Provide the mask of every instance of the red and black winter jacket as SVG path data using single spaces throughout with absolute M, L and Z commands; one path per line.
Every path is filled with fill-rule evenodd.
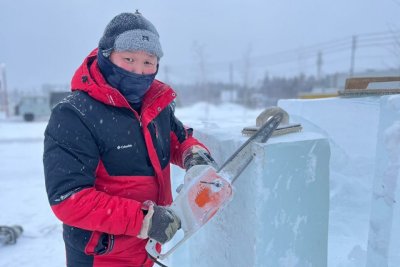
M 119 91 L 108 85 L 101 74 L 97 64 L 97 50 L 93 50 L 73 76 L 71 95 L 54 107 L 45 133 L 44 150 L 44 168 L 47 194 L 53 212 L 63 223 L 64 231 L 63 235 L 67 250 L 67 265 L 75 266 L 151 266 L 144 249 L 146 241 L 136 238 L 142 225 L 143 214 L 141 208 L 141 203 L 149 199 L 160 205 L 169 205 L 172 201 L 170 174 L 170 163 L 182 166 L 182 154 L 188 148 L 194 145 L 203 145 L 192 136 L 192 129 L 185 127 L 174 115 L 172 104 L 176 94 L 169 86 L 159 81 L 155 80 L 144 97 L 140 114 L 133 110 Z

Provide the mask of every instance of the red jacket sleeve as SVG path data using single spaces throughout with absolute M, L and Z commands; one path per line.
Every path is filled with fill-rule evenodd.
M 109 195 L 103 192 L 97 191 L 93 188 L 87 188 L 75 193 L 57 205 L 51 206 L 54 213 L 61 221 L 67 224 L 84 229 L 103 232 L 118 235 L 124 234 L 125 235 L 137 236 L 141 228 L 144 215 L 141 209 L 141 203 L 128 199 Z
M 183 169 L 183 155 L 186 150 L 191 147 L 196 145 L 200 146 L 204 148 L 209 152 L 206 146 L 200 142 L 200 141 L 193 137 L 193 129 L 185 126 L 183 124 L 180 120 L 175 117 L 173 110 L 172 109 L 171 116 L 171 162 L 174 164 L 179 166 Z

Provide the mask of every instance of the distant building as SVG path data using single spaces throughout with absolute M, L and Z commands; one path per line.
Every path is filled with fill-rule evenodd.
M 47 119 L 51 112 L 51 110 L 55 105 L 61 101 L 70 94 L 70 92 L 52 91 L 48 91 L 44 96 L 37 95 L 25 96 L 21 98 L 18 104 L 15 108 L 16 115 L 20 115 L 26 121 L 30 121 Z

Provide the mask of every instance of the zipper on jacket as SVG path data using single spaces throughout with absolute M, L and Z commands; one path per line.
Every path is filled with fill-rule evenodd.
M 109 241 L 109 245 L 106 253 L 107 253 L 111 252 L 114 246 L 114 236 L 113 234 L 109 234 L 109 238 L 108 236 Z
M 151 106 L 155 101 L 158 98 L 166 92 L 160 90 L 155 96 L 154 95 L 147 104 L 142 106 L 140 115 L 138 115 L 139 124 L 142 129 L 142 115 L 147 107 Z M 135 114 L 139 114 L 131 107 L 130 108 Z M 126 100 L 126 103 L 130 106 L 128 102 Z M 175 96 L 175 93 L 173 93 L 173 96 Z

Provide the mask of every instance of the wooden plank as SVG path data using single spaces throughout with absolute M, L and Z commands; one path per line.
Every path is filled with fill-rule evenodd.
M 400 81 L 400 76 L 388 76 L 384 77 L 362 77 L 350 78 L 346 79 L 345 90 L 364 89 L 368 88 L 369 83 L 378 82 L 387 82 Z

